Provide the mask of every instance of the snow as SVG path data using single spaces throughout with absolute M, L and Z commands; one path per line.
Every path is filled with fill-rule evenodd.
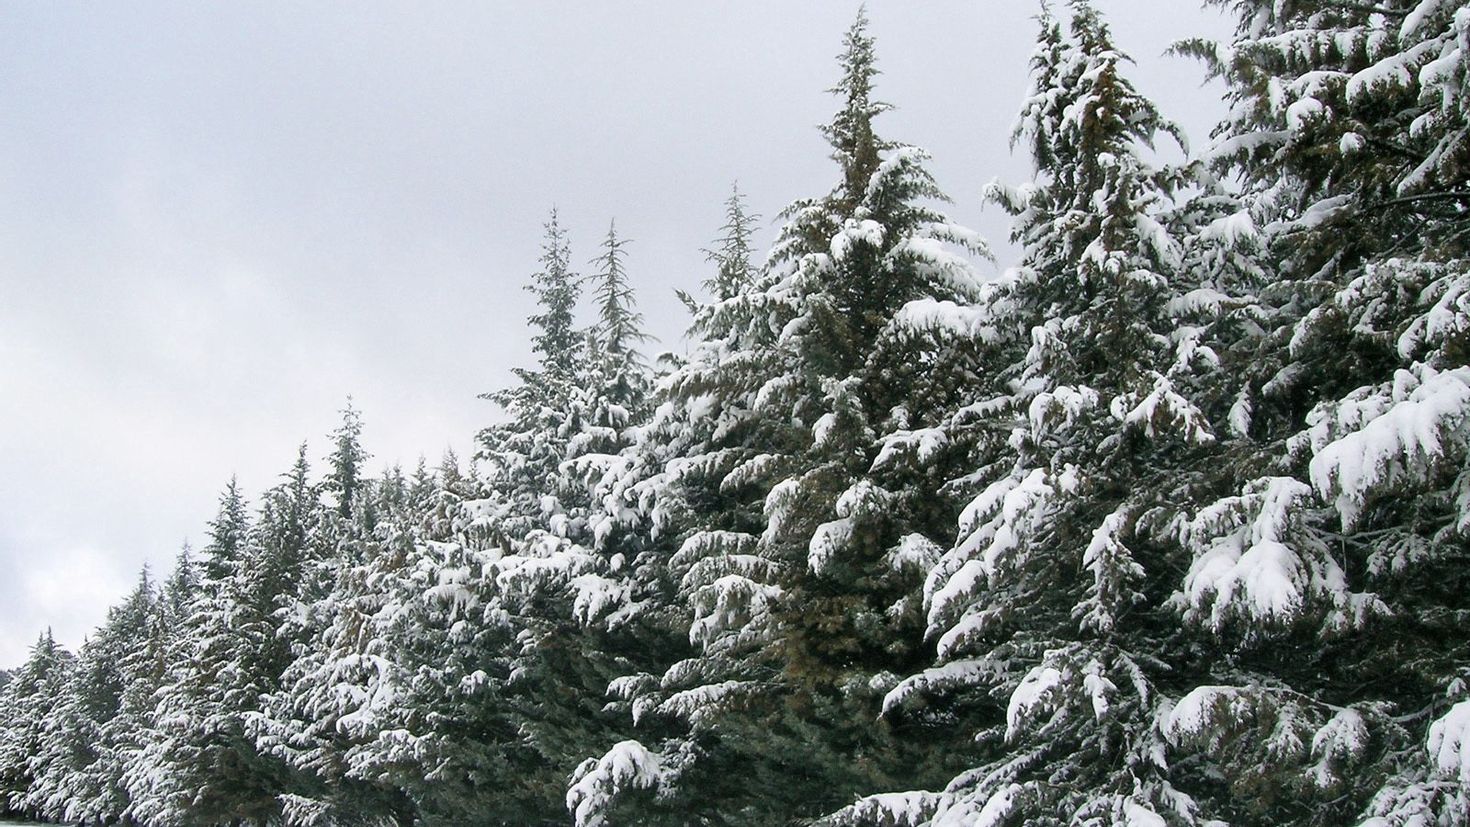
M 1406 41 L 1413 40 L 1427 21 L 1445 10 L 1453 8 L 1456 0 L 1421 0 L 1411 12 L 1404 16 L 1404 22 L 1398 26 L 1398 37 Z
M 944 692 L 953 688 L 979 683 L 985 676 L 994 676 L 996 666 L 987 660 L 968 659 L 954 661 L 926 669 L 902 680 L 885 694 L 882 704 L 882 714 L 886 715 L 905 704 L 910 698 Z
M 1327 115 L 1327 107 L 1320 101 L 1313 97 L 1304 97 L 1293 102 L 1287 107 L 1286 118 L 1288 129 L 1292 132 L 1301 132 L 1309 123 Z
M 1228 425 L 1233 436 L 1242 438 L 1248 437 L 1253 417 L 1254 408 L 1247 388 L 1242 390 L 1232 405 L 1228 414 Z
M 1464 787 L 1470 787 L 1470 701 L 1460 701 L 1430 726 L 1426 747 L 1440 773 Z
M 1083 556 L 1083 566 L 1093 574 L 1094 581 L 1087 600 L 1078 608 L 1087 607 L 1082 620 L 1083 627 L 1102 632 L 1110 631 L 1116 621 L 1115 610 L 1127 608 L 1127 582 L 1143 578 L 1144 571 L 1119 536 L 1129 528 L 1129 515 L 1127 506 L 1121 506 L 1105 518 L 1095 530 Z
M 1231 214 L 1212 221 L 1201 235 L 1202 240 L 1219 243 L 1229 247 L 1235 247 L 1243 241 L 1253 241 L 1259 238 L 1259 233 L 1254 220 L 1248 209 L 1241 209 Z
M 808 551 L 808 565 L 813 573 L 822 574 L 835 556 L 851 541 L 854 531 L 854 522 L 849 518 L 841 518 L 818 526 L 809 542 Z
M 606 614 L 612 609 L 625 604 L 631 600 L 628 583 L 623 580 L 614 580 L 595 573 L 585 573 L 572 578 L 570 585 L 574 594 L 573 615 L 584 624 L 589 624 Z
M 782 591 L 778 586 L 758 583 L 742 575 L 730 574 L 697 589 L 692 596 L 691 601 L 694 615 L 688 631 L 690 643 L 706 648 L 724 632 L 737 628 L 765 613 L 772 602 L 780 597 Z
M 1023 790 L 1020 784 L 1008 784 L 989 796 L 977 813 L 968 806 L 957 806 L 941 812 L 934 820 L 932 827 L 1001 827 L 1007 823 Z
M 1341 709 L 1312 737 L 1311 753 L 1318 760 L 1308 771 L 1308 775 L 1319 788 L 1326 789 L 1341 779 L 1335 765 L 1343 760 L 1361 756 L 1368 747 L 1370 737 L 1366 722 L 1361 713 L 1352 709 Z
M 944 551 L 938 544 L 921 534 L 911 533 L 904 536 L 889 552 L 889 562 L 895 571 L 915 570 L 927 574 L 943 555 Z
M 1043 470 L 1035 468 L 1023 477 L 1008 476 L 988 486 L 965 509 L 960 518 L 960 544 L 944 556 L 926 578 L 925 591 L 929 634 L 942 634 L 939 644 L 940 657 L 944 658 L 955 641 L 966 635 L 966 629 L 950 626 L 998 569 L 1007 555 L 1019 545 L 1021 537 L 1045 517 L 1047 503 L 1054 492 Z
M 1416 59 L 1416 52 L 1423 52 L 1422 48 L 1394 55 L 1387 59 L 1373 64 L 1355 74 L 1349 79 L 1346 90 L 1347 100 L 1351 103 L 1359 102 L 1362 98 L 1371 93 L 1394 87 L 1407 87 L 1414 81 L 1414 74 L 1409 68 Z
M 698 724 L 706 714 L 717 710 L 719 704 L 727 698 L 749 689 L 750 683 L 743 681 L 727 680 L 716 683 L 703 685 L 673 693 L 658 705 L 658 713 L 688 719 L 691 723 Z
M 925 791 L 882 793 L 865 797 L 845 808 L 831 818 L 831 823 L 845 825 L 884 825 L 888 827 L 920 827 L 948 800 L 949 796 Z
M 1341 211 L 1347 208 L 1352 202 L 1354 197 L 1350 195 L 1342 195 L 1323 199 L 1310 205 L 1294 224 L 1304 229 L 1314 228 L 1330 220 Z
M 1468 438 L 1467 422 L 1470 418 L 1470 366 L 1441 372 L 1426 365 L 1417 365 L 1413 371 L 1399 371 L 1391 397 L 1392 406 L 1362 427 L 1318 449 L 1310 464 L 1310 480 L 1322 497 L 1331 497 L 1345 527 L 1353 526 L 1369 496 L 1403 478 L 1422 478 L 1426 468 L 1445 458 L 1449 442 L 1463 449 Z
M 895 316 L 892 327 L 899 330 L 932 331 L 975 339 L 981 342 L 989 342 L 997 340 L 1000 334 L 993 326 L 994 318 L 983 305 L 961 305 L 951 300 L 925 298 L 908 302 Z
M 1189 291 L 1184 294 L 1170 299 L 1166 306 L 1166 312 L 1171 316 L 1177 317 L 1200 314 L 1217 314 L 1223 306 L 1233 300 L 1229 295 L 1208 287 L 1201 287 Z
M 566 796 L 567 809 L 571 811 L 575 827 L 603 827 L 608 824 L 607 810 L 622 790 L 631 788 L 650 789 L 664 782 L 667 774 L 660 757 L 635 740 L 625 740 L 615 745 L 600 758 L 587 760 L 578 768 Z
M 1140 399 L 1134 394 L 1127 394 L 1115 398 L 1110 405 L 1113 416 L 1127 425 L 1140 428 L 1149 438 L 1154 438 L 1165 428 L 1178 430 L 1187 441 L 1197 444 L 1208 444 L 1216 441 L 1206 417 L 1195 405 L 1175 390 L 1173 382 L 1168 376 L 1150 370 L 1154 386 Z
M 1054 697 L 1063 680 L 1063 674 L 1057 669 L 1050 666 L 1038 666 L 1031 670 L 1012 693 L 1008 702 L 1006 717 L 1007 726 L 1006 734 L 1007 741 L 1016 738 L 1025 721 L 1037 707 L 1054 702 Z
M 1028 419 L 1034 432 L 1039 436 L 1051 431 L 1061 430 L 1071 425 L 1084 413 L 1096 407 L 1099 400 L 1099 394 L 1094 389 L 1084 386 L 1075 387 L 1061 386 L 1052 391 L 1039 394 L 1032 400 L 1028 410 Z M 1059 415 L 1060 422 L 1055 423 L 1051 421 Z
M 1217 629 L 1235 612 L 1257 619 L 1282 621 L 1291 618 L 1304 606 L 1304 592 L 1309 576 L 1308 566 L 1288 543 L 1294 539 L 1294 510 L 1313 499 L 1310 487 L 1290 477 L 1275 477 L 1254 481 L 1241 496 L 1228 498 L 1201 510 L 1186 530 L 1198 553 L 1182 585 L 1186 604 L 1197 609 L 1210 607 L 1210 624 Z M 1341 587 L 1342 574 L 1330 560 L 1321 562 L 1322 569 L 1315 581 L 1320 588 Z
M 911 454 L 920 465 L 930 462 L 949 442 L 948 432 L 941 428 L 927 428 L 908 431 L 899 431 L 884 437 L 882 441 L 882 446 L 870 469 L 876 471 L 888 465 L 893 459 L 902 454 Z
M 1433 343 L 1443 342 L 1451 336 L 1464 333 L 1470 329 L 1470 275 L 1452 275 L 1438 280 L 1427 288 L 1421 298 L 1434 300 L 1432 306 L 1424 313 L 1414 318 L 1399 337 L 1397 347 L 1398 354 L 1406 360 L 1413 359 L 1421 349 Z
M 1167 822 L 1157 813 L 1152 809 L 1133 800 L 1124 801 L 1123 808 L 1124 820 L 1121 827 L 1167 827 Z
M 1197 735 L 1207 729 L 1219 709 L 1232 707 L 1240 697 L 1240 691 L 1237 687 L 1214 685 L 1196 687 L 1176 702 L 1165 717 L 1161 727 L 1163 733 L 1171 742 L 1177 745 L 1187 738 Z
M 854 248 L 860 245 L 877 249 L 882 246 L 886 233 L 886 228 L 878 222 L 870 219 L 847 219 L 842 228 L 831 240 L 830 249 L 832 260 L 839 263 L 846 260 Z

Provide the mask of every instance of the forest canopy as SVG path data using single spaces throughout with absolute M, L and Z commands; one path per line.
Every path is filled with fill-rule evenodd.
M 369 475 L 362 415 L 349 402 L 322 458 L 304 444 L 276 484 L 252 499 L 231 479 L 202 548 L 184 548 L 164 577 L 143 570 L 134 589 L 75 653 L 42 633 L 25 664 L 0 680 L 0 814 L 95 824 L 1031 825 L 1470 824 L 1470 149 L 1470 8 L 1453 0 L 1213 0 L 1236 21 L 1232 38 L 1176 45 L 1225 86 L 1228 114 L 1206 141 L 1191 142 L 1129 79 L 1130 60 L 1087 0 L 1043 6 L 1014 140 L 1033 165 L 1028 180 L 993 182 L 982 197 L 1010 214 L 1015 257 L 997 278 L 980 275 L 986 241 L 950 219 L 924 150 L 885 133 L 876 46 L 861 12 L 842 40 L 825 137 L 834 166 L 830 189 L 773 210 L 781 228 L 767 251 L 755 248 L 753 208 L 732 188 L 701 279 L 680 293 L 691 313 L 688 352 L 652 357 L 628 274 L 638 261 L 615 223 L 594 250 L 574 251 L 554 209 L 527 287 L 538 303 L 526 323 L 536 362 L 485 395 L 503 414 L 476 436 L 476 454 Z M 1204 149 L 1165 164 L 1161 142 Z

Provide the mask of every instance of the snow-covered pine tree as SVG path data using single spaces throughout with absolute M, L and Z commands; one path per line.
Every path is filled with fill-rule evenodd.
M 126 807 L 111 814 L 115 818 L 136 820 L 139 803 L 149 801 L 160 756 L 155 747 L 161 731 L 158 714 L 160 698 L 170 677 L 174 674 L 172 658 L 178 654 L 200 583 L 200 571 L 186 542 L 175 559 L 174 568 L 160 590 L 145 625 L 146 635 L 140 646 L 126 656 L 123 666 L 127 677 L 118 713 L 110 726 L 115 732 L 117 758 L 121 766 L 120 782 L 126 797 Z
M 587 333 L 585 353 L 571 400 L 576 412 L 572 420 L 579 430 L 568 434 L 566 458 L 560 469 L 566 481 L 566 530 L 562 533 L 589 547 L 595 543 L 589 523 L 597 491 L 606 477 L 620 473 L 625 460 L 618 455 L 632 443 L 633 429 L 646 421 L 652 387 L 650 374 L 639 346 L 651 339 L 645 332 L 625 265 L 627 239 L 619 237 L 613 224 L 602 244 L 602 253 L 590 262 L 596 269 L 590 276 L 599 319 Z
M 571 401 L 575 412 L 567 421 L 566 456 L 560 467 L 561 510 L 493 565 L 494 590 L 487 600 L 506 612 L 517 635 L 517 651 L 511 659 L 502 697 L 522 737 L 521 766 L 511 790 L 522 797 L 523 817 L 560 821 L 566 778 L 586 754 L 588 744 L 606 742 L 625 720 L 604 711 L 604 688 L 645 651 L 636 628 L 628 623 L 633 609 L 623 575 L 628 559 L 641 545 L 626 523 L 627 506 L 615 481 L 624 477 L 635 452 L 631 448 L 647 415 L 651 380 L 638 346 L 647 340 L 626 271 L 624 241 L 611 227 L 591 278 L 599 319 L 587 334 L 587 346 Z
M 123 779 L 136 734 L 137 720 L 124 715 L 124 699 L 131 682 L 140 677 L 133 668 L 152 631 L 150 620 L 155 611 L 155 588 L 145 566 L 134 590 L 118 605 L 109 609 L 106 622 L 81 646 L 55 709 L 46 719 L 42 744 L 33 758 L 35 778 L 25 797 L 26 809 L 54 821 L 100 823 L 119 818 L 128 805 Z
M 42 819 L 46 816 L 28 798 L 37 775 L 36 761 L 45 747 L 48 723 L 64 696 L 64 688 L 75 659 L 73 655 L 57 643 L 48 628 L 31 648 L 29 657 L 0 692 L 0 812 Z
M 579 278 L 571 269 L 568 242 L 554 208 L 546 225 L 539 269 L 526 289 L 537 296 L 537 311 L 529 317 L 538 367 L 516 369 L 517 386 L 482 395 L 505 409 L 505 420 L 481 431 L 476 458 L 486 466 L 487 482 L 502 502 L 496 527 L 513 540 L 522 539 L 533 527 L 557 522 L 562 509 L 556 484 L 562 463 L 566 458 L 569 435 L 579 430 L 573 398 L 585 355 L 583 338 L 575 326 L 574 312 L 579 293 Z
M 1030 90 L 1017 131 L 1036 167 L 1036 180 L 1020 187 L 991 186 L 989 195 L 1015 216 L 1013 235 L 1024 257 L 970 307 L 918 301 L 905 311 L 906 323 L 969 335 L 979 346 L 984 370 L 968 401 L 926 440 L 970 445 L 973 471 L 951 487 L 976 492 L 961 516 L 958 543 L 925 560 L 924 607 L 938 662 L 894 685 L 883 702 L 885 719 L 938 718 L 976 733 L 971 767 L 937 793 L 897 792 L 865 798 L 835 816 L 836 823 L 1013 824 L 1191 823 L 1201 813 L 1170 781 L 1159 720 L 1173 682 L 1190 680 L 1188 643 L 1179 638 L 1170 599 L 1183 554 L 1171 533 L 1202 485 L 1217 426 L 1193 399 L 1195 388 L 1214 377 L 1217 358 L 1200 339 L 1204 331 L 1180 318 L 1199 276 L 1183 270 L 1184 248 L 1163 221 L 1171 210 L 1176 174 L 1152 168 L 1146 159 L 1156 137 L 1177 132 L 1121 73 L 1126 61 L 1096 10 L 1083 0 L 1072 0 L 1065 23 L 1043 10 Z M 923 451 L 912 436 L 899 434 L 894 451 Z
M 709 339 L 668 381 L 670 396 L 695 418 L 721 422 L 694 456 L 670 458 L 665 482 L 674 492 L 668 504 L 683 511 L 679 551 L 670 558 L 697 654 L 670 667 L 662 676 L 632 676 L 615 686 L 654 734 L 674 721 L 685 729 L 650 750 L 635 742 L 623 743 L 582 769 L 568 799 L 579 823 L 613 820 L 728 818 L 756 823 L 810 816 L 896 777 L 938 778 L 924 756 L 944 762 L 943 752 L 897 738 L 885 721 L 874 726 L 886 673 L 917 665 L 918 615 L 903 598 L 918 587 L 913 571 L 896 564 L 902 548 L 948 532 L 951 518 L 916 486 L 895 490 L 871 467 L 882 449 L 877 433 L 924 417 L 905 404 L 921 383 L 914 350 L 885 335 L 900 307 L 918 298 L 968 302 L 979 288 L 965 251 L 983 251 L 977 239 L 927 205 L 943 197 L 923 166 L 923 152 L 878 138 L 872 120 L 888 107 L 870 95 L 877 67 L 862 14 L 845 39 L 837 114 L 825 129 L 842 177 L 830 195 L 793 204 L 767 265 L 752 285 L 700 311 L 696 323 Z M 640 805 L 618 801 L 622 791 L 645 799 Z M 659 790 L 653 809 L 646 806 L 648 790 Z
M 219 513 L 210 526 L 210 543 L 204 548 L 201 581 L 182 633 L 170 658 L 170 674 L 157 695 L 157 729 L 140 759 L 141 769 L 136 775 L 144 786 L 134 788 L 133 816 L 147 823 L 222 823 L 238 819 L 262 821 L 278 816 L 283 769 L 277 761 L 261 754 L 246 729 L 246 714 L 258 710 L 263 687 L 258 663 L 262 610 L 251 600 L 250 567 L 259 556 L 243 496 L 233 478 L 222 496 Z
M 718 271 L 704 283 L 712 298 L 703 305 L 687 294 L 680 295 L 694 314 L 688 357 L 662 356 L 670 372 L 658 381 L 650 419 L 637 430 L 636 443 L 622 453 L 623 464 L 605 477 L 592 518 L 592 531 L 599 553 L 615 555 L 607 576 L 621 593 L 609 615 L 639 644 L 627 657 L 634 670 L 618 677 L 609 688 L 621 713 L 631 718 L 636 736 L 649 743 L 679 745 L 685 733 L 680 719 L 653 713 L 665 701 L 677 705 L 683 696 L 678 690 L 662 691 L 660 676 L 677 679 L 677 664 L 692 664 L 688 608 L 710 566 L 694 577 L 676 553 L 691 535 L 712 536 L 706 529 L 741 524 L 753 532 L 760 513 L 760 501 L 720 493 L 720 480 L 730 468 L 758 454 L 741 426 L 748 421 L 749 402 L 730 387 L 714 388 L 704 382 L 716 366 L 736 362 L 759 328 L 747 312 L 720 305 L 746 292 L 755 278 L 751 238 L 755 220 L 737 189 L 726 202 L 726 223 L 714 250 L 708 254 Z M 602 758 L 584 761 L 566 801 L 578 823 L 631 820 L 647 823 L 676 823 L 681 817 L 678 805 L 653 806 L 654 790 L 666 787 L 659 761 L 636 741 L 624 740 Z
M 1171 722 L 1174 741 L 1187 748 L 1210 748 L 1226 794 L 1269 802 L 1301 823 L 1462 823 L 1470 819 L 1470 777 L 1463 747 L 1467 651 L 1457 630 L 1465 621 L 1464 551 L 1470 522 L 1470 479 L 1467 475 L 1467 302 L 1464 59 L 1469 20 L 1461 3 L 1419 1 L 1370 4 L 1223 2 L 1240 21 L 1231 44 L 1185 43 L 1229 84 L 1232 115 L 1219 129 L 1214 157 L 1222 174 L 1241 172 L 1257 235 L 1279 280 L 1257 296 L 1258 334 L 1238 365 L 1238 481 L 1197 515 L 1186 532 L 1196 556 L 1177 599 L 1189 618 L 1230 651 L 1235 672 L 1185 698 Z
M 354 506 L 365 478 L 364 467 L 370 456 L 362 447 L 361 440 L 363 425 L 360 412 L 355 409 L 350 395 L 342 412 L 342 423 L 330 436 L 333 446 L 323 490 L 334 498 L 336 515 L 343 521 L 349 522 L 355 517 Z
M 385 727 L 381 712 L 394 698 L 403 679 L 379 632 L 382 621 L 378 616 L 402 590 L 399 571 L 409 561 L 377 552 L 374 544 L 354 541 L 356 551 L 338 558 L 330 588 L 323 596 L 299 606 L 299 628 L 313 632 L 308 643 L 296 647 L 295 656 L 282 676 L 280 689 L 262 698 L 262 712 L 250 724 L 259 749 L 284 762 L 291 770 L 290 784 L 282 794 L 284 815 L 291 823 L 324 823 L 391 824 L 412 821 L 412 806 L 397 787 L 376 777 L 360 778 L 353 773 L 353 749 L 372 742 Z

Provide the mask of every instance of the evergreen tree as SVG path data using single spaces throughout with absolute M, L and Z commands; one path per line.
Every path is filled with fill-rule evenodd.
M 47 817 L 30 794 L 40 769 L 44 771 L 42 751 L 46 744 L 48 725 L 61 699 L 75 657 L 55 642 L 49 628 L 31 648 L 29 657 L 0 692 L 0 797 L 0 811 L 35 818 Z
M 1237 347 L 1237 480 L 1197 514 L 1187 536 L 1195 556 L 1178 599 L 1187 619 L 1211 634 L 1210 646 L 1230 652 L 1234 673 L 1182 699 L 1176 742 L 1212 752 L 1225 795 L 1250 793 L 1307 824 L 1366 818 L 1374 824 L 1455 823 L 1470 814 L 1460 741 L 1466 652 L 1455 632 L 1463 612 L 1463 554 L 1466 526 L 1465 331 L 1470 325 L 1465 296 L 1463 45 L 1466 19 L 1455 3 L 1398 2 L 1375 5 L 1224 3 L 1240 20 L 1232 43 L 1219 47 L 1196 41 L 1182 46 L 1229 83 L 1232 112 L 1217 134 L 1219 172 L 1242 175 L 1254 233 L 1276 278 L 1251 301 L 1255 332 Z M 1233 737 L 1246 725 L 1280 734 L 1264 742 Z
M 1195 470 L 1207 465 L 1217 426 L 1191 397 L 1218 361 L 1200 339 L 1202 330 L 1178 317 L 1196 277 L 1182 270 L 1183 247 L 1160 219 L 1169 211 L 1175 176 L 1151 168 L 1144 159 L 1156 134 L 1176 132 L 1119 72 L 1125 60 L 1096 11 L 1081 0 L 1073 0 L 1066 25 L 1044 14 L 1019 130 L 1037 168 L 1037 181 L 1020 188 L 991 187 L 992 196 L 1016 216 L 1013 238 L 1023 247 L 1023 260 L 969 309 L 922 302 L 908 309 L 913 320 L 974 337 L 986 370 L 978 391 L 939 430 L 893 443 L 896 453 L 957 441 L 970 445 L 974 471 L 956 484 L 976 492 L 961 516 L 958 542 L 941 555 L 922 555 L 927 634 L 937 647 L 937 664 L 892 686 L 883 702 L 885 718 L 955 720 L 978 733 L 972 768 L 954 779 L 944 793 L 876 796 L 849 807 L 836 820 L 861 824 L 882 816 L 903 823 L 1127 823 L 1196 818 L 1194 802 L 1174 788 L 1161 757 L 1167 743 L 1159 727 L 1170 681 L 1188 680 L 1188 650 L 1174 634 L 1169 574 L 1180 566 L 1181 552 L 1170 535 L 1201 485 Z
M 142 757 L 132 814 L 146 823 L 219 823 L 239 820 L 262 824 L 280 814 L 275 792 L 282 786 L 281 766 L 258 752 L 246 728 L 246 715 L 257 711 L 263 686 L 257 660 L 263 642 L 264 615 L 249 588 L 252 565 L 260 556 L 248 518 L 245 500 L 233 478 L 221 499 L 219 514 L 210 525 L 210 542 L 204 549 L 203 575 L 183 631 L 169 657 L 171 670 L 157 696 L 157 730 Z
M 888 107 L 870 98 L 875 60 L 862 15 L 846 38 L 838 93 L 844 105 L 825 130 L 842 176 L 832 194 L 793 205 L 767 265 L 753 286 L 696 318 L 708 330 L 731 329 L 731 338 L 668 379 L 672 391 L 711 414 L 740 423 L 668 470 L 686 465 L 715 488 L 704 502 L 691 503 L 678 552 L 669 558 L 688 614 L 688 638 L 700 652 L 657 676 L 632 676 L 618 685 L 640 718 L 682 719 L 689 728 L 651 752 L 631 742 L 585 765 L 568 799 L 580 824 L 600 818 L 652 820 L 658 810 L 620 811 L 619 791 L 660 789 L 666 818 L 725 818 L 754 823 L 817 814 L 863 789 L 932 771 L 883 723 L 874 728 L 883 673 L 913 660 L 914 648 L 903 643 L 904 609 L 893 609 L 918 584 L 892 564 L 892 554 L 909 534 L 940 528 L 917 502 L 868 475 L 880 449 L 876 430 L 891 424 L 914 382 L 912 354 L 886 334 L 902 306 L 915 299 L 965 300 L 979 285 L 967 258 L 945 248 L 983 250 L 976 239 L 921 202 L 943 197 L 922 165 L 924 153 L 877 138 L 871 119 Z M 618 779 L 629 765 L 660 770 Z
M 342 423 L 330 436 L 333 446 L 333 452 L 328 460 L 328 471 L 323 487 L 336 500 L 336 512 L 339 519 L 348 524 L 357 515 L 353 507 L 360 494 L 366 461 L 371 457 L 361 446 L 362 421 L 360 412 L 355 409 L 349 396 L 346 407 L 341 411 Z
M 713 302 L 727 301 L 742 292 L 755 280 L 753 237 L 755 224 L 759 221 L 759 216 L 749 212 L 744 194 L 739 191 L 738 183 L 732 185 L 730 196 L 725 201 L 726 220 L 714 249 L 705 249 L 706 260 L 715 265 L 715 274 L 703 281 L 703 286 Z M 680 289 L 677 294 L 690 310 L 697 313 L 700 305 L 693 297 Z
M 483 396 L 504 408 L 506 420 L 480 432 L 477 458 L 487 465 L 488 481 L 502 502 L 499 526 L 512 540 L 522 539 L 533 526 L 551 521 L 564 511 L 556 481 L 560 476 L 560 465 L 566 458 L 569 435 L 580 430 L 572 400 L 585 354 L 581 338 L 575 328 L 574 310 L 578 295 L 578 277 L 570 269 L 570 253 L 555 210 L 547 223 L 541 265 L 527 289 L 538 297 L 538 310 L 528 320 L 533 328 L 532 343 L 538 358 L 538 369 L 516 369 L 519 385 Z
M 123 779 L 138 722 L 124 714 L 124 698 L 130 683 L 138 677 L 133 670 L 135 653 L 141 650 L 150 631 L 149 619 L 154 609 L 155 589 L 145 567 L 133 592 L 120 605 L 109 609 L 106 623 L 81 647 L 55 708 L 45 721 L 41 746 L 32 759 L 36 775 L 26 795 L 26 809 L 50 819 L 73 822 L 102 822 L 126 810 L 127 800 Z

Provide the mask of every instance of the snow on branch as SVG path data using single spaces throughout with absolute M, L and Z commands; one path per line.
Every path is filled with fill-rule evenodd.
M 1465 454 L 1470 444 L 1470 366 L 1441 372 L 1422 364 L 1396 374 L 1392 387 L 1332 406 L 1319 408 L 1310 418 L 1316 442 L 1342 425 L 1357 425 L 1364 407 L 1375 407 L 1382 411 L 1346 434 L 1319 446 L 1310 464 L 1311 483 L 1323 497 L 1331 497 L 1346 529 L 1355 525 L 1368 499 L 1377 494 L 1384 494 L 1406 483 L 1422 483 L 1443 464 Z
M 609 824 L 609 811 L 621 793 L 635 789 L 656 789 L 667 780 L 668 775 L 661 756 L 648 750 L 636 740 L 625 740 L 615 745 L 600 758 L 586 760 L 574 771 L 572 784 L 566 795 L 566 804 L 576 827 L 602 827 Z

